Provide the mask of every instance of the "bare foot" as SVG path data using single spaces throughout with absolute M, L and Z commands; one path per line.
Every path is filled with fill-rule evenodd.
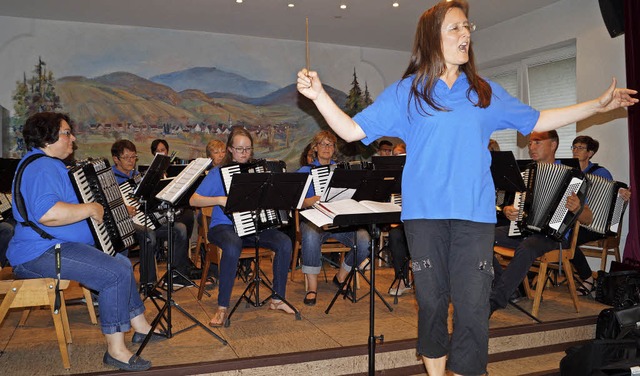
M 274 310 L 280 310 L 286 313 L 290 314 L 294 314 L 295 312 L 294 310 L 282 301 L 278 300 L 274 300 L 272 299 L 270 304 L 269 309 Z

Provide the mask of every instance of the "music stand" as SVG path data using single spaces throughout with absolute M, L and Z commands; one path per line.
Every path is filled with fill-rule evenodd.
M 261 211 L 269 209 L 276 210 L 289 210 L 300 208 L 311 181 L 311 175 L 296 173 L 249 173 L 233 175 L 225 208 L 225 214 L 250 211 L 255 212 L 253 218 L 255 231 L 254 237 L 255 255 L 254 278 L 245 289 L 225 320 L 224 326 L 228 327 L 231 323 L 230 318 L 243 300 L 257 308 L 264 305 L 269 298 L 276 298 L 284 303 L 294 311 L 296 320 L 300 320 L 301 316 L 298 310 L 283 297 L 276 292 L 261 278 L 259 250 L 259 245 L 258 216 Z M 271 295 L 262 301 L 260 299 L 260 283 L 271 292 Z
M 402 170 L 366 170 L 367 174 L 356 188 L 353 199 L 357 201 L 367 200 L 376 201 L 383 201 L 389 198 L 392 193 L 397 193 L 398 187 L 397 181 L 401 178 Z M 369 375 L 375 374 L 375 347 L 377 341 L 384 342 L 384 335 L 375 336 L 375 299 L 374 294 L 378 296 L 390 311 L 394 310 L 375 288 L 375 262 L 370 262 L 370 280 L 368 280 L 363 272 L 359 270 L 356 258 L 354 254 L 354 265 L 344 285 L 348 287 L 348 279 L 354 280 L 356 270 L 370 286 L 370 291 L 361 298 L 369 295 L 370 299 L 368 350 L 369 362 Z M 400 211 L 396 212 L 374 213 L 365 213 L 338 215 L 333 218 L 333 225 L 342 226 L 368 226 L 371 239 L 371 250 L 376 249 L 376 240 L 379 236 L 378 224 L 400 223 Z M 327 314 L 338 297 L 342 292 L 342 287 L 336 294 L 325 312 Z M 352 290 L 355 292 L 355 282 Z M 345 292 L 345 300 L 348 294 Z
M 493 180 L 496 189 L 508 192 L 521 192 L 526 190 L 526 186 L 522 178 L 520 171 L 521 169 L 512 152 L 510 151 L 491 151 L 492 162 L 490 167 Z
M 173 257 L 173 227 L 176 213 L 174 205 L 180 201 L 202 173 L 211 160 L 207 158 L 199 158 L 194 161 L 187 168 L 159 193 L 155 197 L 162 200 L 167 212 L 168 240 L 167 270 L 165 274 L 167 287 L 167 296 L 164 300 L 164 304 L 151 324 L 151 329 L 135 354 L 139 356 L 163 318 L 166 322 L 165 331 L 167 338 L 172 338 L 172 323 L 171 319 L 172 307 L 176 308 L 185 316 L 193 322 L 194 324 L 175 333 L 178 334 L 195 326 L 199 326 L 215 338 L 219 340 L 223 345 L 227 345 L 226 341 L 215 333 L 180 306 L 172 299 L 173 281 L 173 269 L 171 264 Z M 168 161 L 171 157 L 163 156 Z

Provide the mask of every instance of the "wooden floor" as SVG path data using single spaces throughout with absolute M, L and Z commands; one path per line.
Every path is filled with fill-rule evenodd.
M 172 309 L 173 338 L 157 343 L 151 343 L 144 350 L 141 356 L 152 361 L 155 370 L 166 370 L 175 365 L 214 364 L 227 361 L 264 359 L 269 355 L 331 351 L 366 346 L 369 335 L 369 297 L 355 303 L 339 298 L 328 315 L 324 312 L 336 290 L 331 282 L 335 269 L 327 267 L 328 284 L 321 277 L 317 306 L 310 307 L 303 305 L 304 288 L 300 272 L 298 280 L 287 284 L 287 297 L 300 311 L 302 318 L 297 320 L 291 315 L 270 310 L 265 306 L 258 308 L 242 304 L 231 319 L 231 326 L 213 331 L 227 342 L 226 346 L 198 326 L 182 332 L 193 323 L 177 309 Z M 106 346 L 98 326 L 91 325 L 85 305 L 79 304 L 68 306 L 73 342 L 70 348 L 71 370 L 63 369 L 49 310 L 33 310 L 24 328 L 17 325 L 22 313 L 13 309 L 0 327 L 0 373 L 6 375 L 39 375 L 97 373 L 114 371 L 101 363 Z M 383 334 L 385 343 L 378 345 L 378 350 L 401 343 L 414 344 L 417 331 L 417 307 L 413 293 L 405 294 L 395 306 L 387 291 L 394 274 L 392 268 L 378 268 L 376 275 L 376 285 L 394 311 L 389 311 L 378 298 L 375 302 L 375 335 Z M 592 318 L 605 307 L 586 297 L 580 297 L 580 313 L 576 313 L 564 286 L 546 290 L 539 317 L 546 323 L 569 319 Z M 562 350 L 535 357 L 526 357 L 517 361 L 494 359 L 489 366 L 490 375 L 541 374 L 557 369 Z M 208 289 L 212 296 L 196 301 L 197 288 L 185 288 L 174 294 L 175 303 L 205 325 L 216 309 L 217 288 Z M 496 312 L 491 320 L 492 341 L 500 330 L 539 325 L 513 307 Z M 506 346 L 508 350 L 528 347 L 522 340 L 503 340 L 502 345 L 499 337 L 489 347 Z M 247 285 L 237 279 L 232 296 L 233 305 Z M 151 321 L 158 312 L 153 304 L 147 300 L 146 317 Z M 82 297 L 78 287 L 69 290 L 66 294 L 67 300 Z M 306 369 L 307 374 L 328 374 L 327 369 Z M 368 287 L 365 282 L 357 293 L 358 298 L 367 291 Z M 525 300 L 522 305 L 526 310 L 531 310 L 531 302 Z M 270 265 L 267 261 L 264 266 L 270 276 Z M 131 350 L 135 352 L 139 346 L 130 344 Z M 5 268 L 0 277 L 8 278 Z M 131 336 L 130 332 L 126 337 L 129 344 Z

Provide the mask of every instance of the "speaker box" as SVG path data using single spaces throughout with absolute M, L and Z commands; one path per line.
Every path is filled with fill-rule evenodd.
M 599 5 L 604 22 L 611 37 L 613 38 L 618 36 L 624 34 L 625 23 L 624 18 L 624 0 L 599 0 Z

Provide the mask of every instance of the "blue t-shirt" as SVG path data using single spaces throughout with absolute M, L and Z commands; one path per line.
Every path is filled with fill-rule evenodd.
M 37 258 L 57 243 L 78 242 L 93 245 L 94 241 L 88 223 L 84 220 L 72 224 L 50 227 L 42 224 L 37 221 L 58 202 L 64 202 L 72 204 L 79 203 L 64 163 L 56 158 L 42 157 L 31 162 L 24 170 L 20 187 L 29 219 L 55 239 L 50 240 L 44 239 L 28 226 L 16 225 L 14 236 L 8 245 L 7 257 L 13 267 Z M 25 221 L 18 212 L 13 194 L 13 215 L 17 222 Z M 41 150 L 35 148 L 27 153 L 19 165 L 20 166 L 26 158 L 33 154 L 44 154 Z
M 487 146 L 491 135 L 494 131 L 504 129 L 516 129 L 525 136 L 531 132 L 539 117 L 539 112 L 513 97 L 497 84 L 489 82 L 493 93 L 490 106 L 481 108 L 474 105 L 478 95 L 472 91 L 467 99 L 468 82 L 465 74 L 461 72 L 451 89 L 440 79 L 434 87 L 434 99 L 450 111 L 436 111 L 427 107 L 432 116 L 428 116 L 418 110 L 413 100 L 409 104 L 409 95 L 413 76 L 399 81 L 383 91 L 374 103 L 355 116 L 354 120 L 362 128 L 366 135 L 362 142 L 368 144 L 383 136 L 395 136 L 405 141 L 407 146 L 407 157 L 403 172 L 402 195 L 403 202 L 402 219 L 457 219 L 488 223 L 496 223 L 495 204 L 495 190 L 490 170 L 491 156 Z
M 112 170 L 114 173 L 116 180 L 119 185 L 132 178 L 135 176 L 139 175 L 139 172 L 136 170 L 132 170 L 129 174 L 125 174 L 125 173 L 117 169 L 117 167 L 115 164 L 111 166 Z
M 214 167 L 205 177 L 197 189 L 195 193 L 204 196 L 214 197 L 221 196 L 226 196 L 219 167 Z M 222 206 L 214 206 L 213 208 L 210 228 L 224 224 L 231 225 L 233 224 L 231 220 L 224 212 Z
M 609 180 L 613 180 L 612 174 L 605 168 L 601 166 L 598 166 L 600 167 L 589 173 L 591 174 L 602 177 Z M 591 162 L 589 162 L 587 167 L 581 172 L 586 173 L 595 165 Z

